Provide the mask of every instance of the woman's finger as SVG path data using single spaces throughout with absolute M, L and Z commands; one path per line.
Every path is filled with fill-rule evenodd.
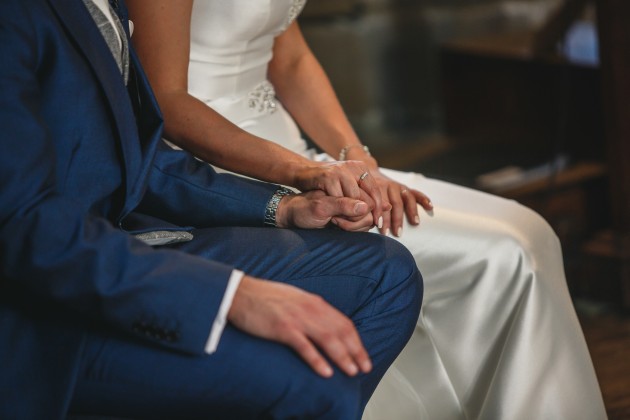
M 402 186 L 399 184 L 392 182 L 389 186 L 388 191 L 389 197 L 392 204 L 391 216 L 391 220 L 392 232 L 396 237 L 400 237 L 402 234 L 403 221 L 404 213 L 404 205 L 403 198 L 401 194 Z
M 418 202 L 414 193 L 412 192 L 415 190 L 410 190 L 405 187 L 401 192 L 404 204 L 404 209 L 407 219 L 411 225 L 418 225 L 420 222 L 418 211 Z

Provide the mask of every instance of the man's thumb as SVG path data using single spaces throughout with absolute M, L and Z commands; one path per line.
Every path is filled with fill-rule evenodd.
M 355 201 L 353 208 L 353 216 L 359 216 L 364 215 L 369 212 L 369 209 L 368 204 L 362 201 L 356 200 Z

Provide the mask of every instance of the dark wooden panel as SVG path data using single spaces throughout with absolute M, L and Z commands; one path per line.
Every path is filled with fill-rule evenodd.
M 509 144 L 529 150 L 539 150 L 548 157 L 555 151 L 562 151 L 577 159 L 605 159 L 599 69 L 574 65 L 555 58 L 538 58 L 526 46 L 533 40 L 525 33 L 520 36 L 512 34 L 457 41 L 445 45 L 441 51 L 441 68 L 445 129 L 449 136 L 461 142 Z
M 614 210 L 614 227 L 622 234 L 630 234 L 630 23 L 630 0 L 597 0 L 597 6 L 603 94 L 607 140 L 609 148 L 609 169 L 611 176 Z

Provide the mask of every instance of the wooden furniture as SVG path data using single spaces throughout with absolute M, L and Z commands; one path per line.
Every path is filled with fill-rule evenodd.
M 630 2 L 626 0 L 595 0 L 597 10 L 601 65 L 601 84 L 603 96 L 604 118 L 608 153 L 607 162 L 610 183 L 612 210 L 612 223 L 609 230 L 601 232 L 585 245 L 584 250 L 589 255 L 600 258 L 600 263 L 611 267 L 610 274 L 617 277 L 620 283 L 621 300 L 626 309 L 630 309 L 630 25 Z
M 507 149 L 506 165 L 513 159 L 524 163 L 548 160 L 558 153 L 569 154 L 572 163 L 554 176 L 500 192 L 504 196 L 515 198 L 539 211 L 552 225 L 562 240 L 566 252 L 570 285 L 577 295 L 612 302 L 630 310 L 630 24 L 630 0 L 592 0 L 596 6 L 601 59 L 599 66 L 591 67 L 571 64 L 557 55 L 557 44 L 571 23 L 581 12 L 589 0 L 567 0 L 538 31 L 493 35 L 455 40 L 443 45 L 440 54 L 446 134 L 454 146 L 470 150 L 482 147 L 486 154 L 502 148 Z

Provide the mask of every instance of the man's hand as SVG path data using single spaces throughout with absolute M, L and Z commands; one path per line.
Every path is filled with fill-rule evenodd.
M 326 195 L 323 191 L 309 191 L 309 192 L 296 195 L 284 196 L 280 202 L 276 214 L 276 222 L 279 227 L 287 228 L 292 227 L 309 229 L 322 228 L 332 223 L 347 231 L 366 231 L 373 227 L 374 223 L 371 211 L 374 205 L 369 196 L 363 191 L 358 192 L 360 199 L 356 199 L 344 197 L 334 197 Z
M 227 317 L 234 326 L 252 335 L 282 343 L 292 348 L 322 377 L 332 377 L 333 370 L 320 351 L 327 355 L 341 370 L 352 377 L 360 372 L 368 373 L 371 369 L 372 364 L 352 321 L 317 295 L 312 294 L 290 285 L 257 279 L 246 275 L 239 285 Z

